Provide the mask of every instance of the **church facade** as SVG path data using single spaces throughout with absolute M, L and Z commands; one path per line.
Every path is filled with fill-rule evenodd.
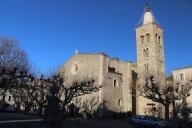
M 72 81 L 76 79 L 81 79 L 81 80 L 88 77 L 90 78 L 94 78 L 96 80 L 95 85 L 97 85 L 100 89 L 99 91 L 87 96 L 88 97 L 84 96 L 84 99 L 90 99 L 90 97 L 98 97 L 101 104 L 103 102 L 108 111 L 117 112 L 123 112 L 132 111 L 132 98 L 131 87 L 133 83 L 133 78 L 132 74 L 135 67 L 134 63 L 130 62 L 120 61 L 119 59 L 115 58 L 111 58 L 106 55 L 102 53 L 94 54 L 86 54 L 76 53 L 69 61 L 65 63 L 65 64 L 61 70 L 63 73 L 65 77 L 65 81 L 70 83 Z
M 100 91 L 95 94 L 93 94 L 100 98 L 100 102 L 104 103 L 105 108 L 109 111 L 116 112 L 126 112 L 131 111 L 136 114 L 145 114 L 145 110 L 149 107 L 147 104 L 153 102 L 142 97 L 137 95 L 137 86 L 140 85 L 142 86 L 145 82 L 145 78 L 147 74 L 155 75 L 157 81 L 161 83 L 162 86 L 165 85 L 166 78 L 165 71 L 164 53 L 163 38 L 163 30 L 153 15 L 151 10 L 149 6 L 146 6 L 144 10 L 144 14 L 139 24 L 136 29 L 137 58 L 137 62 L 122 61 L 117 58 L 111 58 L 103 53 L 89 54 L 84 54 L 78 52 L 73 56 L 65 63 L 61 69 L 64 75 L 66 82 L 70 82 L 74 79 L 76 79 L 88 76 L 97 79 L 95 84 L 101 87 Z

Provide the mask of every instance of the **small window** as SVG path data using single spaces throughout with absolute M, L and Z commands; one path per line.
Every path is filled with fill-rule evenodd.
M 11 101 L 11 97 L 10 95 L 8 101 Z
M 148 63 L 146 64 L 144 64 L 145 70 L 146 71 L 148 71 L 149 67 Z
M 113 80 L 113 85 L 114 87 L 118 87 L 118 83 L 116 79 Z
M 115 68 L 111 67 L 108 67 L 108 72 L 113 72 L 114 73 L 115 72 Z
M 118 106 L 121 106 L 122 102 L 121 104 L 121 99 L 119 99 L 118 102 Z
M 3 96 L 3 101 L 5 101 L 5 96 Z
M 184 79 L 184 75 L 182 74 L 180 74 L 180 80 L 183 81 Z
M 144 43 L 144 36 L 142 36 L 140 37 L 141 43 Z
M 159 45 L 161 42 L 161 37 L 159 35 L 158 40 Z
M 148 44 L 150 41 L 150 34 L 146 34 L 147 42 Z
M 144 51 L 143 55 L 144 53 L 144 57 L 148 57 L 149 55 L 149 49 L 148 48 L 144 49 L 143 53 Z
M 155 37 L 155 41 L 158 42 L 158 35 L 156 33 Z

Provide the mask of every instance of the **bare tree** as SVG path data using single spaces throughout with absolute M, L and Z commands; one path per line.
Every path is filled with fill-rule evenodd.
M 5 73 L 3 74 L 6 74 L 4 78 L 1 82 L 2 85 L 4 90 L 8 90 L 12 95 L 14 99 L 15 105 L 20 108 L 22 106 L 24 107 L 27 112 L 28 110 L 32 104 L 31 101 L 32 101 L 30 96 L 29 93 L 29 88 L 31 84 L 34 79 L 34 76 L 27 71 L 22 71 L 15 68 L 14 67 L 13 71 L 8 70 L 10 71 L 3 69 L 6 71 L 4 71 Z M 6 85 L 8 86 L 3 86 Z
M 5 89 L 6 91 L 7 88 L 15 86 L 18 82 L 19 81 L 17 81 L 20 76 L 16 75 L 18 71 L 17 70 L 17 69 L 10 70 L 6 70 L 1 68 L 0 71 L 0 89 L 3 89 L 1 90 Z
M 6 90 L 9 86 L 9 88 L 15 86 L 19 81 L 22 76 L 21 72 L 24 73 L 29 71 L 29 63 L 27 57 L 27 53 L 26 55 L 25 51 L 21 50 L 17 43 L 18 42 L 14 40 L 9 38 L 0 38 L 0 87 L 1 91 L 5 89 Z
M 37 109 L 38 110 L 38 114 L 41 116 L 45 107 L 47 103 L 47 97 L 49 94 L 51 83 L 50 79 L 47 79 L 42 76 L 41 77 L 41 78 L 36 77 L 32 75 L 27 75 L 26 74 L 25 79 L 21 79 L 22 83 L 15 87 L 10 89 L 10 91 L 12 94 L 14 98 L 14 100 L 18 107 L 23 106 L 25 111 L 28 112 L 29 112 L 30 108 L 32 107 Z
M 29 91 L 29 87 L 26 86 L 24 87 L 19 88 L 15 89 L 17 88 L 12 88 L 10 91 L 14 99 L 15 105 L 16 108 L 20 109 L 22 105 L 24 111 L 27 112 L 29 112 L 31 107 L 34 106 L 34 102 L 31 96 Z
M 83 103 L 80 104 L 80 106 L 83 110 L 82 111 L 87 117 L 88 119 L 93 118 L 93 116 L 97 109 L 100 105 L 99 101 L 99 97 L 93 97 L 90 99 L 84 100 Z
M 65 106 L 69 104 L 75 97 L 77 97 L 87 94 L 92 94 L 90 93 L 95 92 L 99 90 L 99 88 L 98 87 L 94 85 L 95 81 L 94 79 L 89 79 L 89 78 L 82 80 L 75 80 L 71 83 L 73 84 L 67 85 L 64 81 L 64 79 L 62 75 L 60 74 L 58 74 L 53 76 L 52 80 L 60 89 L 58 90 L 60 90 L 59 94 L 60 98 L 61 96 L 62 108 L 65 109 Z
M 142 88 L 141 95 L 146 98 L 158 103 L 162 104 L 164 106 L 165 110 L 165 117 L 168 121 L 169 119 L 169 107 L 171 103 L 174 103 L 174 101 L 180 99 L 183 95 L 185 99 L 186 98 L 190 95 L 188 95 L 191 89 L 191 85 L 186 88 L 185 92 L 182 93 L 184 94 L 178 93 L 179 94 L 175 95 L 175 90 L 173 85 L 167 85 L 163 87 L 165 88 L 160 88 L 160 85 L 157 85 L 159 84 L 154 82 L 154 77 L 152 76 L 150 76 L 146 78 L 145 84 Z M 177 93 L 177 88 L 176 91 Z
M 36 107 L 38 107 L 38 111 L 40 116 L 43 114 L 43 110 L 45 107 L 47 103 L 47 98 L 50 93 L 50 88 L 52 85 L 50 81 L 50 79 L 46 79 L 42 76 L 39 80 L 39 78 L 35 78 L 32 84 L 28 89 L 29 89 L 29 94 L 34 102 Z
M 175 93 L 176 91 L 175 95 L 180 98 L 178 99 L 181 101 L 180 104 L 176 104 L 174 110 L 175 108 L 175 114 L 182 116 L 183 119 L 188 120 L 189 118 L 190 113 L 192 113 L 192 110 L 188 107 L 187 102 L 187 97 L 189 97 L 191 92 L 192 86 L 192 80 L 188 81 L 190 82 L 186 82 L 181 84 L 182 83 L 177 83 L 175 87 Z
M 10 69 L 13 70 L 13 68 L 16 68 L 20 70 L 28 70 L 29 66 L 29 62 L 28 61 L 26 52 L 20 48 L 16 40 L 14 40 L 10 38 L 0 38 L 0 68 L 2 68 L 8 70 Z
M 190 82 L 182 83 L 183 84 L 178 83 L 176 84 L 175 89 L 176 94 L 182 101 L 181 106 L 186 106 L 187 104 L 187 100 L 186 102 L 187 97 L 191 96 L 190 95 L 190 92 L 192 88 L 192 80 L 188 81 Z

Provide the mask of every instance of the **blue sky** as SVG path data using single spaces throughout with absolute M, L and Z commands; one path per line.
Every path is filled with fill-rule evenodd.
M 46 72 L 57 67 L 67 61 L 74 53 L 76 49 L 83 53 L 89 53 L 104 52 L 112 57 L 117 57 L 122 60 L 136 61 L 136 51 L 135 28 L 143 13 L 143 10 L 146 2 L 149 3 L 156 18 L 164 29 L 165 60 L 167 73 L 170 74 L 171 70 L 182 67 L 192 65 L 192 59 L 191 55 L 192 51 L 192 0 L 0 0 L 0 37 L 4 36 L 13 38 L 19 41 L 21 46 L 27 53 L 32 64 L 33 64 L 42 72 Z

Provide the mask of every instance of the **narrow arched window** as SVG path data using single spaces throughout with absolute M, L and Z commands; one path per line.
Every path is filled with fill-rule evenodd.
M 146 34 L 147 43 L 151 42 L 150 41 L 150 34 Z
M 155 41 L 158 42 L 158 35 L 156 33 L 155 37 Z
M 118 106 L 121 106 L 122 102 L 121 104 L 121 99 L 119 99 L 118 102 Z
M 149 55 L 149 49 L 147 48 L 143 50 L 144 57 L 148 57 Z
M 158 39 L 158 43 L 161 44 L 161 37 L 159 35 Z
M 141 43 L 144 43 L 144 36 L 140 36 L 140 39 Z
M 184 74 L 180 74 L 180 81 L 183 81 L 184 79 Z
M 149 67 L 148 63 L 146 64 L 144 64 L 145 70 L 146 71 L 148 71 Z
M 114 79 L 113 81 L 113 85 L 114 87 L 118 87 L 118 83 L 117 79 Z

